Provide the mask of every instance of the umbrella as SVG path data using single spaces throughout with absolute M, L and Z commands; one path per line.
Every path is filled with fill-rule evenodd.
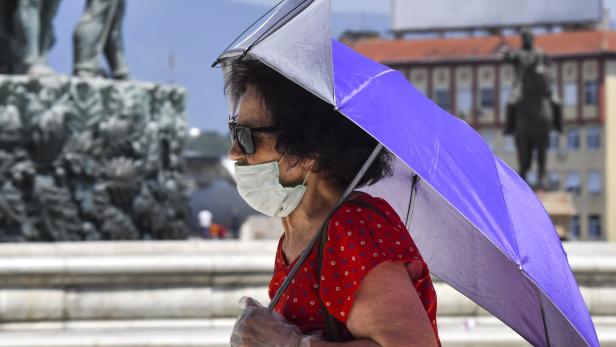
M 376 139 L 395 155 L 394 175 L 366 189 L 371 193 L 386 199 L 404 220 L 432 273 L 490 312 L 535 346 L 600 346 L 594 327 L 553 224 L 535 194 L 517 174 L 492 152 L 476 131 L 463 121 L 447 113 L 413 87 L 401 73 L 364 57 L 330 37 L 330 0 L 287 0 L 281 2 L 220 55 L 217 61 L 224 69 L 228 61 L 248 56 L 262 62 L 325 101 Z

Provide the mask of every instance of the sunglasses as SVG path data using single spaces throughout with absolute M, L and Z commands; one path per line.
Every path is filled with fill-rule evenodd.
M 229 129 L 231 137 L 233 142 L 237 142 L 238 145 L 243 154 L 255 154 L 255 144 L 253 134 L 264 133 L 275 133 L 279 131 L 279 128 L 275 127 L 252 127 L 241 126 L 237 124 L 237 121 L 233 120 L 228 122 Z

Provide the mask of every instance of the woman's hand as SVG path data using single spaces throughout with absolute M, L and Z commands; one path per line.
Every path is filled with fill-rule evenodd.
M 239 302 L 242 308 L 237 321 L 233 329 L 230 342 L 230 346 L 235 347 L 266 347 L 270 346 L 287 347 L 299 347 L 304 337 L 296 326 L 286 321 L 282 315 L 274 311 L 269 311 L 257 301 L 249 297 L 242 297 Z

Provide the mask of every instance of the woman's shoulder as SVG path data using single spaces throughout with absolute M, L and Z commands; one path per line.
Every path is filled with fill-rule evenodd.
M 332 220 L 334 225 L 343 223 L 348 224 L 354 223 L 364 224 L 369 221 L 373 221 L 378 220 L 380 224 L 385 223 L 398 229 L 404 228 L 399 216 L 386 200 L 379 197 L 375 197 L 367 193 L 361 192 L 357 192 L 354 198 L 346 201 L 332 216 Z
M 394 244 L 396 249 L 402 246 L 411 247 L 413 243 L 407 230 L 394 210 L 384 199 L 377 198 L 365 193 L 362 193 L 353 199 L 346 202 L 334 214 L 331 219 L 328 228 L 328 243 L 334 245 L 339 243 L 358 244 L 362 245 L 366 243 L 375 244 L 380 248 Z

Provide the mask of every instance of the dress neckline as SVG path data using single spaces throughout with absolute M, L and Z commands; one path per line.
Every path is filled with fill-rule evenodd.
M 282 264 L 286 271 L 288 272 L 299 259 L 302 255 L 303 251 L 299 253 L 299 255 L 294 258 L 289 264 L 287 258 L 284 253 L 282 247 L 285 238 L 285 234 L 283 231 L 281 238 L 279 242 L 278 251 L 282 260 Z M 371 197 L 370 195 L 364 192 L 360 191 L 356 191 L 357 195 L 352 199 L 345 201 L 341 206 L 341 207 L 347 204 L 352 202 L 357 199 L 362 199 L 366 197 L 366 196 Z

